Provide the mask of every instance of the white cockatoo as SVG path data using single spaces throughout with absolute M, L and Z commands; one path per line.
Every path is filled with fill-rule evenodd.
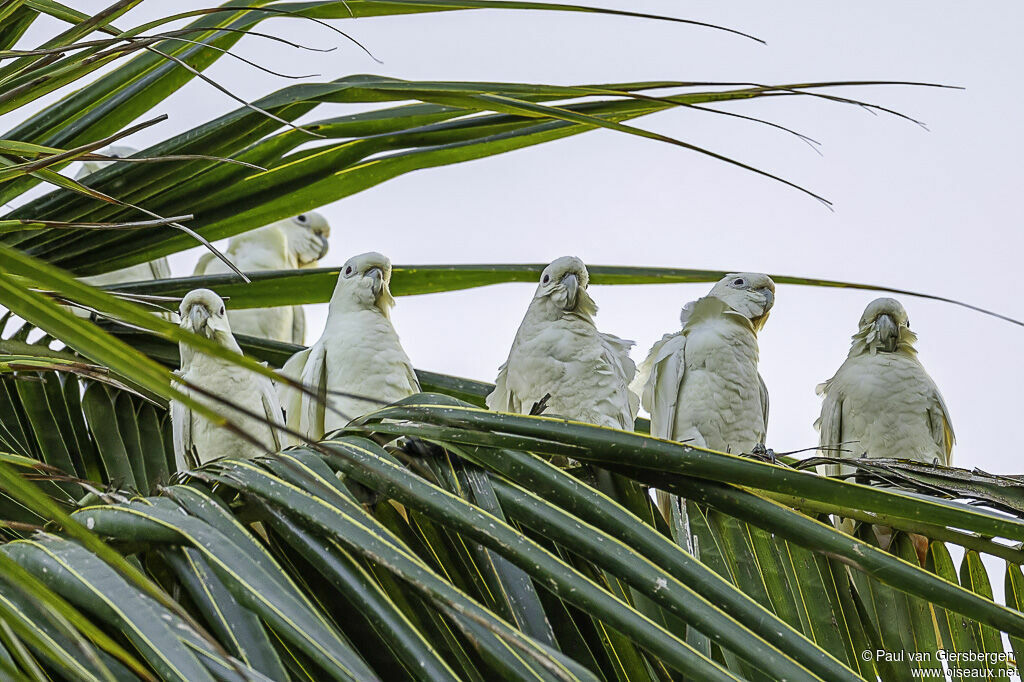
M 500 367 L 495 388 L 485 399 L 490 410 L 529 414 L 540 402 L 544 407 L 543 414 L 609 427 L 632 430 L 639 403 L 638 396 L 629 389 L 637 368 L 628 353 L 634 343 L 596 330 L 594 319 L 597 307 L 587 290 L 589 283 L 589 271 L 579 258 L 566 256 L 556 260 L 546 267 L 513 342 L 506 362 Z
M 176 464 L 179 470 L 188 469 L 192 463 L 201 464 L 221 456 L 252 457 L 279 450 L 283 443 L 282 434 L 268 424 L 284 425 L 280 402 L 270 379 L 193 349 L 185 344 L 179 344 L 181 367 L 176 373 L 188 383 L 242 408 L 237 410 L 197 391 L 181 386 L 180 390 L 225 417 L 262 445 L 258 446 L 222 427 L 215 425 L 180 402 L 171 401 L 172 433 Z M 223 300 L 209 289 L 197 289 L 186 295 L 179 308 L 180 324 L 182 328 L 210 339 L 238 354 L 243 354 L 232 334 Z M 241 410 L 261 415 L 264 419 L 253 418 Z
M 320 339 L 310 347 L 292 356 L 282 369 L 283 374 L 301 382 L 306 388 L 319 395 L 320 399 L 285 384 L 278 385 L 289 427 L 312 440 L 319 440 L 327 433 L 344 426 L 352 419 L 420 391 L 420 386 L 414 369 L 400 342 L 390 318 L 390 308 L 395 304 L 390 292 L 391 262 L 382 254 L 370 252 L 350 258 L 342 268 L 330 302 L 325 329 Z
M 757 334 L 765 323 L 774 301 L 775 284 L 767 275 L 756 273 L 728 274 L 715 285 L 707 296 L 686 305 L 681 314 L 682 330 L 665 336 L 655 344 L 641 366 L 636 385 L 641 393 L 643 406 L 651 413 L 651 435 L 718 451 L 736 453 L 748 452 L 764 442 L 768 417 L 768 393 L 758 370 L 758 351 Z
M 112 145 L 99 152 L 101 155 L 116 159 L 121 158 L 127 158 L 136 154 L 139 150 L 129 146 L 117 145 Z M 76 175 L 76 179 L 81 179 L 88 175 L 108 166 L 115 161 L 99 160 L 82 161 L 81 167 Z
M 769 410 L 768 392 L 758 370 L 759 355 L 757 337 L 774 303 L 775 284 L 767 275 L 758 273 L 735 273 L 727 275 L 714 285 L 707 296 L 685 305 L 681 313 L 681 330 L 665 336 L 654 345 L 640 367 L 635 385 L 644 407 L 651 414 L 651 435 L 722 452 L 740 453 L 749 452 L 764 444 Z M 668 521 L 672 523 L 673 496 L 657 490 L 658 505 Z
M 315 211 L 302 214 L 232 237 L 224 254 L 240 271 L 247 272 L 299 269 L 315 267 L 327 252 L 330 227 L 325 217 Z M 274 308 L 233 310 L 228 313 L 232 328 L 237 333 L 301 345 L 305 343 L 305 315 L 301 305 Z M 193 275 L 229 273 L 230 269 L 210 252 L 199 258 Z
M 152 261 L 105 273 L 81 278 L 82 281 L 93 286 L 101 287 L 124 283 L 166 279 L 171 278 L 171 270 L 167 258 L 162 257 Z M 84 161 L 75 179 L 80 180 L 86 176 L 110 165 L 114 161 Z M 131 147 L 114 145 L 104 149 L 101 153 L 106 156 L 114 158 L 126 158 L 135 154 L 139 151 Z
M 820 455 L 836 457 L 840 448 L 859 457 L 905 459 L 928 464 L 950 465 L 954 436 L 946 406 L 939 390 L 918 359 L 914 344 L 917 338 L 910 328 L 907 312 L 896 299 L 879 298 L 868 304 L 862 315 L 847 358 L 832 378 L 817 386 L 816 392 L 823 397 L 821 415 L 814 425 L 819 431 Z M 831 464 L 822 467 L 824 473 L 835 476 L 853 474 L 853 467 Z M 892 532 L 888 528 L 875 526 L 878 539 L 887 547 Z M 920 555 L 927 550 L 927 539 L 911 534 Z M 847 531 L 852 530 L 852 521 L 837 520 L 837 525 Z

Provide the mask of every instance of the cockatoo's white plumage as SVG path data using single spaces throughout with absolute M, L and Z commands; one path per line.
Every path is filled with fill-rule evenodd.
M 232 237 L 224 254 L 242 272 L 298 269 L 315 267 L 327 252 L 330 227 L 325 217 L 315 212 L 302 214 Z M 305 317 L 302 305 L 269 308 L 233 310 L 228 313 L 233 330 L 237 333 L 301 345 L 305 343 Z M 228 273 L 230 269 L 210 252 L 200 257 L 193 275 Z
M 98 154 L 112 158 L 128 158 L 138 153 L 138 150 L 129 146 L 116 145 L 112 145 L 100 151 Z M 76 179 L 81 179 L 88 175 L 108 166 L 115 162 L 112 161 L 100 160 L 83 161 L 81 167 L 76 175 Z
M 389 311 L 394 302 L 390 292 L 391 263 L 384 255 L 372 252 L 352 257 L 343 266 L 330 302 L 325 329 L 320 339 L 309 348 L 294 355 L 281 371 L 321 396 L 321 401 L 292 387 L 279 383 L 281 399 L 286 411 L 288 426 L 314 440 L 322 438 L 326 433 L 345 426 L 351 419 L 418 392 L 420 388 L 414 369 L 402 347 L 390 319 Z M 323 398 L 331 408 L 325 410 Z
M 821 416 L 815 423 L 823 456 L 836 456 L 836 447 L 870 458 L 900 458 L 931 464 L 950 465 L 954 436 L 945 404 L 939 390 L 918 359 L 913 345 L 917 336 L 910 330 L 907 313 L 899 302 L 891 298 L 879 298 L 868 305 L 861 318 L 848 357 L 833 377 L 817 387 L 817 393 L 823 396 Z M 835 475 L 841 472 L 832 464 L 829 474 Z
M 156 260 L 101 274 L 80 278 L 85 283 L 99 287 L 125 283 L 147 281 L 161 279 L 167 279 L 171 277 L 171 270 L 168 261 L 164 256 Z M 126 158 L 136 154 L 139 150 L 126 146 L 115 145 L 102 150 L 101 154 L 115 158 Z M 85 161 L 76 176 L 78 180 L 112 164 L 114 161 Z
M 580 258 L 566 256 L 556 260 L 546 267 L 512 345 L 507 361 L 500 367 L 494 391 L 487 397 L 487 406 L 493 410 L 528 414 L 545 396 L 549 395 L 543 414 L 615 428 L 632 430 L 638 407 L 638 397 L 628 388 L 637 370 L 628 353 L 634 343 L 598 331 L 593 320 L 598 308 L 588 293 L 589 273 Z
M 252 457 L 279 450 L 284 443 L 280 433 L 264 422 L 225 405 L 199 392 L 181 386 L 180 390 L 224 416 L 261 443 L 259 447 L 224 428 L 215 425 L 180 402 L 172 401 L 171 410 L 173 443 L 178 470 L 189 468 L 193 460 L 200 464 L 221 456 Z M 176 373 L 189 383 L 232 403 L 243 410 L 264 416 L 268 422 L 284 426 L 282 410 L 271 380 L 266 377 L 238 367 L 224 360 L 193 350 L 185 344 L 180 344 L 181 367 Z M 242 353 L 232 334 L 222 299 L 209 289 L 199 289 L 189 293 L 183 300 L 179 310 L 182 328 L 206 337 L 237 353 Z
M 757 332 L 763 327 L 774 301 L 774 283 L 767 275 L 755 273 L 730 274 L 715 284 L 708 296 L 686 305 L 681 314 L 682 330 L 664 337 L 654 345 L 641 367 L 636 382 L 644 407 L 651 413 L 651 435 L 724 452 L 748 452 L 764 442 L 768 416 L 768 393 L 758 372 Z
M 847 358 L 832 378 L 817 386 L 816 392 L 823 397 L 821 415 L 814 425 L 819 431 L 819 443 L 821 456 L 856 456 L 872 458 L 900 458 L 930 464 L 951 465 L 951 452 L 955 439 L 947 409 L 938 388 L 920 363 L 913 345 L 918 337 L 910 330 L 908 316 L 902 305 L 893 298 L 880 298 L 870 302 L 862 315 Z M 911 532 L 910 536 L 922 565 L 926 562 L 929 539 Z M 829 463 L 819 468 L 821 473 L 834 476 L 853 474 L 853 467 Z M 874 525 L 875 536 L 883 548 L 888 548 L 892 537 L 891 527 Z M 836 526 L 847 532 L 853 532 L 854 521 L 835 517 Z

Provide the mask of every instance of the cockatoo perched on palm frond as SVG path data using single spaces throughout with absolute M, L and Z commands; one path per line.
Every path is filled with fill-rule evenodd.
M 913 345 L 918 337 L 910 330 L 908 316 L 903 306 L 893 298 L 880 298 L 871 302 L 863 312 L 847 358 L 833 377 L 817 387 L 816 392 L 823 397 L 821 415 L 814 425 L 819 431 L 819 443 L 821 456 L 840 456 L 838 450 L 852 451 L 855 456 L 871 458 L 900 458 L 923 463 L 950 466 L 954 435 L 946 406 L 939 390 L 918 359 Z M 833 476 L 853 474 L 854 467 L 831 464 L 823 467 L 825 473 Z M 911 534 L 921 558 L 927 549 L 927 539 Z M 876 526 L 877 537 L 887 546 L 892 530 Z M 848 531 L 852 530 L 852 522 L 840 521 L 837 525 Z
M 641 392 L 643 405 L 651 413 L 651 434 L 657 437 L 686 442 L 704 448 L 733 453 L 747 452 L 764 443 L 769 407 L 767 390 L 758 372 L 757 332 L 764 326 L 774 301 L 775 284 L 767 275 L 755 273 L 730 274 L 715 284 L 707 296 L 685 306 L 681 314 L 682 330 L 664 337 L 654 345 L 641 367 L 636 385 Z
M 309 348 L 294 355 L 281 370 L 283 374 L 299 381 L 306 387 L 319 395 L 320 399 L 283 384 L 279 384 L 281 401 L 286 410 L 288 426 L 312 440 L 319 440 L 327 433 L 344 426 L 353 418 L 419 392 L 420 386 L 414 369 L 400 342 L 390 319 L 389 311 L 394 302 L 390 292 L 391 263 L 384 255 L 371 252 L 352 257 L 343 266 L 330 302 L 325 329 L 320 339 Z
M 167 258 L 161 257 L 156 260 L 101 274 L 81 278 L 82 281 L 93 286 L 100 287 L 131 282 L 137 282 L 171 278 L 171 270 Z M 86 176 L 110 165 L 114 161 L 84 161 L 75 179 L 80 180 Z M 116 158 L 126 158 L 135 155 L 139 150 L 126 146 L 119 146 L 115 145 L 107 148 L 100 153 L 106 156 Z
M 774 282 L 767 275 L 756 273 L 729 274 L 715 284 L 707 296 L 685 305 L 681 313 L 682 330 L 665 336 L 655 344 L 641 365 L 635 386 L 651 416 L 651 435 L 723 452 L 751 452 L 764 443 L 769 411 L 768 392 L 758 370 L 757 332 L 763 327 L 774 302 Z M 671 524 L 672 496 L 658 489 L 657 499 L 660 509 Z
M 172 433 L 176 464 L 179 470 L 188 469 L 193 461 L 198 465 L 221 456 L 252 457 L 279 450 L 283 443 L 282 435 L 269 424 L 284 426 L 282 410 L 271 380 L 266 377 L 238 367 L 222 359 L 197 351 L 182 343 L 180 347 L 181 367 L 176 373 L 189 383 L 262 418 L 258 419 L 226 405 L 211 397 L 183 386 L 180 390 L 228 419 L 259 442 L 258 446 L 222 427 L 215 425 L 183 404 L 175 401 L 171 403 Z M 180 306 L 180 324 L 182 328 L 210 339 L 241 356 L 242 352 L 233 336 L 222 299 L 209 289 L 198 289 L 187 294 Z
M 315 267 L 327 252 L 330 227 L 323 215 L 311 211 L 230 238 L 225 254 L 242 272 L 298 269 Z M 301 305 L 274 308 L 234 310 L 228 313 L 232 328 L 238 333 L 290 343 L 305 344 L 305 316 Z M 201 255 L 193 275 L 225 273 L 231 272 L 228 267 L 211 253 Z
M 494 391 L 486 398 L 488 409 L 526 414 L 534 412 L 538 404 L 544 405 L 544 414 L 610 427 L 632 430 L 639 403 L 638 397 L 628 388 L 637 370 L 628 353 L 634 343 L 596 330 L 594 318 L 598 308 L 588 293 L 589 273 L 580 258 L 566 256 L 556 260 L 544 269 L 537 289 L 514 339 L 507 361 L 500 367 Z

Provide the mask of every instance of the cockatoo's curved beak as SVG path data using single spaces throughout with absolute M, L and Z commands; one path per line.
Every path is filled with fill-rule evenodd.
M 329 244 L 327 238 L 321 235 L 319 237 L 321 244 L 321 248 L 316 260 L 322 259 L 327 253 L 329 248 Z
M 755 331 L 760 331 L 764 326 L 767 321 L 770 311 L 774 303 L 774 292 L 770 289 L 766 287 L 754 290 L 755 291 L 761 293 L 764 297 L 763 311 L 761 315 L 751 318 L 750 320 Z
M 562 278 L 562 284 L 566 291 L 566 299 L 565 310 L 573 310 L 577 307 L 579 288 L 579 282 L 576 274 L 569 274 Z
M 192 330 L 196 333 L 205 333 L 205 327 L 208 321 L 211 316 L 209 310 L 203 305 L 196 304 L 192 306 L 188 314 L 191 324 Z
M 899 327 L 893 318 L 887 314 L 882 314 L 876 318 L 874 324 L 878 338 L 883 348 L 890 352 L 895 350 L 898 341 L 899 333 Z
M 364 277 L 371 277 L 373 282 L 372 287 L 374 296 L 376 297 L 380 295 L 383 289 L 384 284 L 383 281 L 383 272 L 381 268 L 377 267 L 372 267 L 364 273 Z

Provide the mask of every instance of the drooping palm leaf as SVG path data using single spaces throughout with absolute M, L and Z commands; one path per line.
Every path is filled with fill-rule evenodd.
M 206 275 L 114 285 L 108 288 L 112 292 L 180 297 L 196 288 L 211 288 L 223 296 L 231 309 L 319 303 L 328 302 L 340 272 L 340 268 L 318 268 L 300 271 L 267 271 L 248 274 L 252 283 L 241 283 L 231 274 Z M 452 265 L 394 265 L 390 289 L 394 296 L 429 294 L 467 289 L 512 282 L 535 283 L 546 264 L 456 264 Z M 588 265 L 591 285 L 612 285 L 712 283 L 727 275 L 729 271 L 694 269 L 594 265 Z M 968 303 L 926 293 L 890 287 L 883 284 L 854 283 L 782 274 L 770 274 L 775 283 L 874 291 L 912 296 L 954 304 L 1019 325 L 1024 322 Z
M 311 138 L 292 129 L 273 135 L 278 124 L 247 108 L 143 151 L 143 155 L 160 156 L 201 153 L 235 158 L 269 168 L 268 172 L 208 161 L 150 165 L 140 170 L 114 165 L 89 178 L 89 185 L 160 215 L 188 213 L 196 215 L 190 225 L 208 239 L 221 238 L 340 199 L 406 172 L 484 157 L 584 132 L 597 125 L 582 122 L 579 115 L 596 122 L 625 120 L 676 106 L 773 96 L 814 95 L 814 88 L 844 83 L 772 86 L 696 92 L 651 99 L 636 97 L 648 88 L 688 88 L 684 83 L 661 82 L 568 88 L 497 83 L 466 84 L 406 82 L 363 75 L 316 86 L 293 86 L 259 101 L 260 108 L 295 118 L 325 101 L 355 102 L 442 98 L 446 104 L 402 107 L 307 124 L 316 134 L 343 140 L 311 150 L 291 152 Z M 28 252 L 85 275 L 149 260 L 194 245 L 194 241 L 165 230 L 151 230 L 128 237 L 111 233 L 62 234 L 58 250 L 55 233 L 39 232 L 4 235 L 4 239 Z M 66 192 L 54 192 L 8 214 L 7 219 L 109 221 L 132 213 L 67 196 Z M 477 114 L 488 109 L 487 102 L 478 99 L 478 91 L 542 100 L 577 99 L 611 90 L 620 93 L 615 99 L 547 107 L 547 115 Z

